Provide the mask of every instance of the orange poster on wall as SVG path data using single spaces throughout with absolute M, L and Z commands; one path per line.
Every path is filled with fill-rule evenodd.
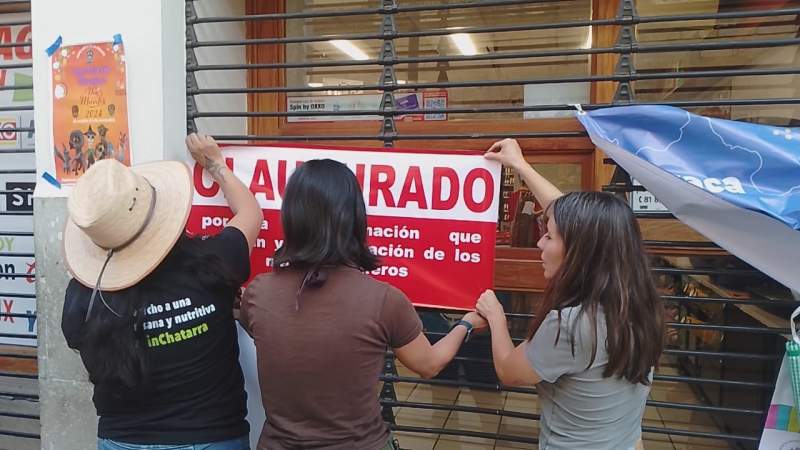
M 130 156 L 124 47 L 119 36 L 115 36 L 115 41 L 58 47 L 52 50 L 53 137 L 57 179 L 61 182 L 72 183 L 98 160 L 114 158 L 126 165 L 130 165 Z

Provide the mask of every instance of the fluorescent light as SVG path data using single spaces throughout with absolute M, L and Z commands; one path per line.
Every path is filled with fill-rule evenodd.
M 400 79 L 396 81 L 398 85 L 403 85 L 407 83 L 407 81 L 405 80 Z
M 308 86 L 314 88 L 322 87 L 323 85 L 323 83 L 317 82 L 310 82 L 309 81 Z
M 449 35 L 451 39 L 463 56 L 464 54 L 469 56 L 478 54 L 477 49 L 469 34 L 463 33 L 457 33 Z
M 369 56 L 350 41 L 348 40 L 331 40 L 330 43 L 354 60 L 368 60 Z

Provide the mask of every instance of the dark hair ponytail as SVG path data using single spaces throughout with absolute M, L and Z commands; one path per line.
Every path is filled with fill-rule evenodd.
M 149 374 L 143 325 L 147 300 L 152 297 L 146 294 L 146 287 L 143 282 L 122 291 L 98 293 L 91 315 L 83 327 L 84 331 L 81 347 L 81 355 L 88 372 L 90 381 L 95 384 L 105 384 L 130 389 L 136 389 L 147 380 Z M 110 307 L 105 306 L 99 296 L 101 294 Z M 87 297 L 91 295 L 91 289 L 85 288 Z
M 294 172 L 287 183 L 281 210 L 281 220 L 285 238 L 283 244 L 275 253 L 274 262 L 278 270 L 288 267 L 299 270 L 314 271 L 324 266 L 351 266 L 366 271 L 375 270 L 379 265 L 378 259 L 367 247 L 367 217 L 362 190 L 356 177 L 346 165 L 329 159 L 308 160 Z
M 117 292 L 99 292 L 88 320 L 83 326 L 83 334 L 80 347 L 82 358 L 88 372 L 90 381 L 96 385 L 101 384 L 117 389 L 137 390 L 146 383 L 149 377 L 149 367 L 144 326 L 147 305 L 163 298 L 162 287 L 174 282 L 176 273 L 191 273 L 200 285 L 215 297 L 233 299 L 241 283 L 226 271 L 218 255 L 205 253 L 202 249 L 202 238 L 190 238 L 184 234 L 162 263 L 142 281 L 131 287 Z M 91 295 L 91 288 L 83 287 L 82 294 L 87 296 L 86 303 Z

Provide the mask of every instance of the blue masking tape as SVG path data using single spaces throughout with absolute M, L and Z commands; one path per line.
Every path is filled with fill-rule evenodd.
M 121 34 L 115 34 L 113 37 L 113 44 L 115 45 L 122 44 L 122 39 Z
M 59 189 L 61 189 L 61 185 L 50 173 L 45 171 L 44 173 L 43 171 L 42 178 L 43 178 L 49 183 Z
M 61 46 L 62 42 L 62 36 L 58 36 L 57 38 L 51 46 L 46 49 L 46 52 L 48 56 L 52 56 Z

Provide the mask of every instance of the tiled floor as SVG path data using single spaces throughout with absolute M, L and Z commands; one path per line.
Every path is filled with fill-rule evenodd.
M 502 415 L 403 407 L 395 409 L 397 425 L 491 433 L 530 438 L 539 436 L 538 421 L 527 418 L 506 417 Z M 533 414 L 539 414 L 538 398 L 533 394 L 505 393 L 407 383 L 398 383 L 395 388 L 398 400 L 443 405 L 477 406 L 483 408 Z M 400 432 L 396 434 L 403 449 L 414 450 L 505 450 L 536 449 L 538 445 L 471 437 Z M 718 431 L 708 414 L 673 408 L 647 407 L 642 426 L 692 431 Z M 721 449 L 730 447 L 725 441 L 658 433 L 644 433 L 645 450 Z M 655 382 L 651 391 L 650 399 L 685 403 L 699 403 L 687 384 L 680 383 Z M 662 367 L 660 373 L 677 374 L 674 368 Z M 400 375 L 414 376 L 400 365 L 398 371 Z

